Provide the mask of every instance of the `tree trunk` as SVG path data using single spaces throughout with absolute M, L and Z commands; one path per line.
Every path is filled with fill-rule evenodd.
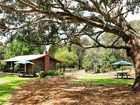
M 137 53 L 137 57 L 136 55 L 134 63 L 135 67 L 135 79 L 134 83 L 132 87 L 133 90 L 140 90 L 140 53 Z
M 65 72 L 65 66 L 63 66 L 63 72 Z
M 139 90 L 140 90 L 140 38 L 136 36 L 131 40 L 131 45 L 130 43 L 131 47 L 130 50 L 126 52 L 128 53 L 129 52 L 129 57 L 130 55 L 132 59 L 134 64 L 135 70 L 135 80 L 133 85 L 132 88 L 134 91 Z
M 81 58 L 79 56 L 78 61 L 78 68 L 80 71 L 82 63 L 81 62 Z

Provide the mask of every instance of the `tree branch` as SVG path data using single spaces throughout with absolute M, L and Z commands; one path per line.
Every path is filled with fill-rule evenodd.
M 27 0 L 16 0 L 19 2 L 23 4 L 28 6 L 34 10 L 38 10 L 39 6 L 38 8 L 37 5 L 35 5 L 31 2 Z
M 120 37 L 118 37 L 112 44 L 113 47 L 118 40 L 119 42 Z
M 43 16 L 31 22 L 29 22 L 19 26 L 20 27 L 9 28 L 7 27 L 8 30 L 17 30 L 23 28 L 27 26 L 31 26 L 31 25 L 35 24 L 45 18 L 45 16 Z
M 105 48 L 109 48 L 113 49 L 111 48 L 116 49 L 127 49 L 129 47 L 123 46 L 119 46 L 107 45 L 101 45 L 103 44 L 95 46 L 94 45 L 92 46 L 82 46 L 87 49 L 92 48 L 96 48 L 100 47 Z
M 70 11 L 66 9 L 65 5 L 59 0 L 57 0 L 58 2 L 61 6 L 62 10 L 64 10 L 66 12 L 71 14 L 71 12 Z
M 103 32 L 104 34 L 104 31 L 99 31 L 95 34 L 97 34 L 96 39 L 97 41 L 99 37 Z
M 114 48 L 114 49 L 127 49 L 128 47 L 127 46 L 114 46 L 114 45 L 119 39 L 116 40 L 112 43 L 112 45 L 105 45 L 105 44 L 100 43 L 98 40 L 97 40 L 98 38 L 96 37 L 96 39 L 94 39 L 90 34 L 86 33 L 97 45 L 92 45 L 92 46 L 85 46 L 85 48 L 89 49 L 88 48 L 97 48 L 97 47 L 103 47 L 103 48 Z M 101 35 L 101 34 L 100 35 Z M 120 38 L 120 37 L 119 37 Z M 83 47 L 84 47 L 84 46 Z
M 65 19 L 69 21 L 67 22 L 82 23 L 86 23 L 91 24 L 96 27 L 103 29 L 107 32 L 111 32 L 115 34 L 118 34 L 122 28 L 118 27 L 113 27 L 115 26 L 111 25 L 104 26 L 104 22 L 100 19 L 99 20 L 98 16 L 94 17 L 94 20 L 92 16 L 92 19 L 86 18 L 84 16 L 84 18 L 76 16 L 72 14 L 65 12 L 58 12 L 58 11 L 56 12 L 43 10 L 38 7 L 39 6 L 33 5 L 29 2 L 29 3 L 27 2 L 26 4 L 25 0 L 24 1 L 20 0 L 18 0 L 19 2 L 25 5 L 30 7 L 31 9 L 30 13 L 32 10 L 33 12 L 37 12 L 41 14 L 45 14 L 47 18 L 48 17 L 50 17 L 57 18 L 57 16 L 59 20 L 59 17 L 63 17 L 61 19 L 65 20 Z M 14 9 L 14 11 L 17 11 L 17 9 Z
M 104 11 L 106 10 L 102 8 L 105 6 L 100 5 L 99 1 L 97 0 L 87 0 L 90 1 L 94 4 L 93 7 L 90 7 L 88 3 L 87 3 L 87 9 L 91 10 L 93 8 L 94 8 L 93 11 L 98 14 L 99 15 L 94 14 L 96 15 L 89 17 L 76 15 L 72 12 L 70 12 L 70 10 L 66 8 L 66 6 L 64 2 L 60 0 L 57 0 L 51 3 L 56 3 L 55 5 L 61 6 L 59 7 L 61 8 L 57 10 L 53 4 L 50 4 L 51 7 L 53 7 L 49 10 L 44 10 L 40 5 L 33 2 L 34 1 L 24 0 L 17 0 L 19 3 L 25 5 L 23 6 L 27 6 L 26 8 L 30 9 L 29 10 L 21 9 L 20 7 L 18 8 L 13 6 L 11 9 L 10 5 L 9 8 L 12 12 L 14 11 L 17 12 L 25 12 L 30 13 L 30 15 L 34 15 L 34 11 L 38 13 L 38 16 L 42 16 L 43 14 L 44 18 L 52 19 L 53 18 L 55 22 L 55 18 L 56 19 L 60 20 L 60 22 L 64 20 L 68 23 L 82 23 L 94 26 L 95 27 L 97 27 L 101 29 L 105 32 L 107 32 L 115 34 L 121 37 L 126 43 L 131 35 L 132 34 L 127 34 L 125 28 L 126 30 L 127 24 L 127 22 L 123 27 L 121 24 L 121 26 L 116 23 L 116 20 L 113 20 L 111 16 L 113 14 L 109 14 L 108 11 Z M 31 23 L 27 23 L 18 27 L 12 28 L 13 30 L 18 29 L 20 29 L 29 25 L 35 24 L 36 23 L 40 21 L 38 20 L 35 21 Z M 97 39 L 93 39 L 98 45 L 102 44 L 98 42 L 98 39 L 101 34 L 99 33 L 96 38 Z M 79 0 L 72 0 L 79 3 L 83 3 L 82 5 L 86 3 L 86 2 Z M 80 9 L 85 8 L 86 8 L 86 6 L 79 6 Z M 82 32 L 84 29 L 84 28 L 80 31 Z M 7 9 L 8 7 L 7 7 L 8 5 L 6 5 Z M 55 11 L 53 10 L 54 8 L 55 10 Z M 112 8 L 111 12 L 113 10 Z M 82 11 L 77 11 L 80 12 Z M 13 11 L 11 10 L 13 9 Z M 31 14 L 32 12 L 33 14 Z M 36 17 L 38 18 L 40 17 Z M 65 1 L 66 3 L 66 0 Z M 3 6 L 4 8 L 4 5 Z M 89 6 L 89 9 L 88 7 Z M 132 31 L 133 33 L 133 30 Z

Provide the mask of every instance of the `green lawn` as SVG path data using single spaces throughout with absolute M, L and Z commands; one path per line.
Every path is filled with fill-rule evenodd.
M 0 105 L 2 105 L 6 100 L 7 102 L 8 98 L 10 98 L 12 92 L 16 89 L 22 84 L 28 82 L 29 80 L 33 80 L 35 78 L 21 78 L 14 75 L 2 74 L 0 74 Z
M 90 75 L 86 75 L 88 76 L 79 77 L 79 78 L 72 81 L 72 83 L 79 85 L 84 85 L 82 84 L 87 85 L 96 85 L 111 86 L 123 86 L 132 85 L 134 81 L 133 79 L 115 79 L 107 77 L 95 75 L 96 76 Z

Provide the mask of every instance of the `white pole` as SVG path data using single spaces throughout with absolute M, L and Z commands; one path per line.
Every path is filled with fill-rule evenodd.
M 13 70 L 13 65 L 11 61 L 11 68 L 10 66 L 11 70 L 10 69 L 11 73 L 13 72 L 12 68 Z
M 25 73 L 26 71 L 26 63 L 25 65 Z

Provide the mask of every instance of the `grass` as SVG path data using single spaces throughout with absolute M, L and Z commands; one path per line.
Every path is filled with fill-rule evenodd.
M 19 87 L 20 85 L 25 83 L 29 81 L 29 80 L 33 80 L 33 78 L 21 78 L 14 75 L 4 74 L 0 74 L 0 105 L 4 104 L 4 102 L 6 102 L 10 97 L 13 91 Z
M 95 85 L 110 86 L 125 86 L 132 85 L 134 81 L 133 79 L 115 79 L 107 77 L 95 75 L 96 76 L 90 75 L 86 75 L 88 76 L 83 76 L 82 78 L 82 76 L 77 79 L 73 80 L 72 82 L 73 84 L 82 85 L 82 84 L 87 85 Z

